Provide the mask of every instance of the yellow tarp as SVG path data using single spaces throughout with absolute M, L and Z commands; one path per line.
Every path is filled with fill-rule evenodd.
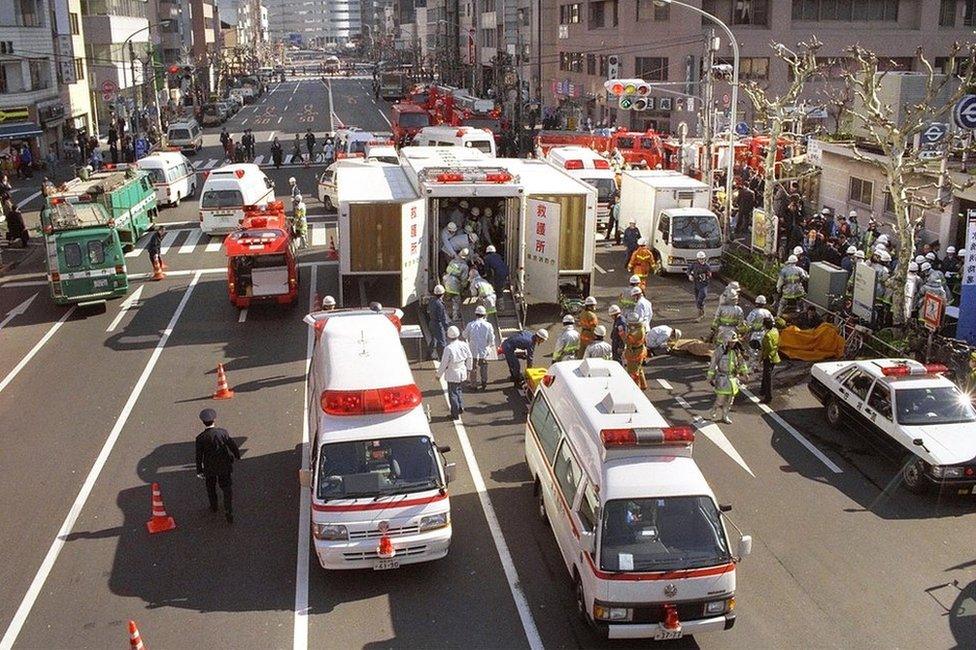
M 832 359 L 840 359 L 844 357 L 845 342 L 835 325 L 824 323 L 811 330 L 800 329 L 793 325 L 780 331 L 780 354 L 793 359 L 816 362 Z

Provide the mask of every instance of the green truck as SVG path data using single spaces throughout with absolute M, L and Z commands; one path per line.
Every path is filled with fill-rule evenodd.
M 131 249 L 143 234 L 153 227 L 157 212 L 155 191 L 146 174 L 136 168 L 122 169 L 112 169 L 72 180 L 48 197 L 41 213 L 41 224 L 46 246 L 46 258 L 49 286 L 53 300 L 58 304 L 94 304 L 125 295 L 129 289 L 124 252 Z

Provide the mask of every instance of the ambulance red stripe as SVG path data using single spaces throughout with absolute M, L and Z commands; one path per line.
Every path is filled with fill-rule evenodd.
M 391 508 L 400 508 L 419 505 L 424 505 L 437 502 L 448 498 L 447 493 L 427 497 L 411 499 L 379 502 L 374 502 L 362 504 L 337 505 L 323 504 L 312 503 L 313 510 L 320 512 L 349 512 L 379 510 Z

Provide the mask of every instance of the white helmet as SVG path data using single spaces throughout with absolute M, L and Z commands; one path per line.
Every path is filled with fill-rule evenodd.
M 795 254 L 794 255 L 790 255 L 787 259 L 787 263 L 794 264 L 798 262 L 798 258 Z
M 471 208 L 471 212 L 470 213 L 472 217 L 479 217 L 481 214 L 481 209 L 476 206 Z
M 922 263 L 920 267 L 920 271 L 924 273 L 931 271 L 931 267 L 932 268 L 930 263 L 926 261 L 926 262 Z
M 447 329 L 446 334 L 449 339 L 456 339 L 460 336 L 460 332 L 457 326 L 452 325 Z
M 793 254 L 794 256 L 798 256 L 803 253 L 803 249 L 802 246 L 796 246 L 793 250 Z
M 322 300 L 322 308 L 328 308 L 335 307 L 336 303 L 335 299 L 330 295 L 326 295 Z
M 877 239 L 878 242 L 887 244 L 889 241 L 889 237 L 885 234 L 881 234 Z
M 483 305 L 479 305 L 475 308 L 475 312 L 476 316 L 486 316 L 487 312 L 485 307 Z
M 630 277 L 629 282 L 630 284 L 635 285 L 640 283 L 640 277 L 635 274 Z
M 821 210 L 821 214 L 824 215 L 829 215 L 830 213 L 830 209 L 826 207 L 823 207 Z
M 638 243 L 639 246 L 643 246 L 647 245 L 647 241 L 646 238 L 642 238 L 639 238 L 637 243 Z
M 946 254 L 949 255 L 954 255 L 956 252 L 956 248 L 953 246 L 948 246 L 946 249 Z
M 458 256 L 463 259 L 467 258 L 469 255 L 469 250 L 468 248 L 464 248 L 459 251 Z
M 494 245 L 490 245 L 486 247 L 486 253 L 493 253 L 497 252 L 495 247 Z
M 439 284 L 438 284 L 433 288 L 433 293 L 435 296 L 439 295 L 443 295 L 445 293 L 445 289 L 443 285 Z
M 733 281 L 729 283 L 728 288 L 734 291 L 739 291 L 740 289 L 740 285 L 737 281 Z
M 584 301 L 584 305 L 587 306 L 596 306 L 597 304 L 596 298 L 592 296 L 588 296 Z
M 301 203 L 303 200 L 303 198 L 301 194 L 296 194 L 294 198 L 294 201 L 297 203 Z
M 852 218 L 856 219 L 857 215 L 857 211 L 855 210 L 850 210 L 849 213 L 849 217 Z
M 473 232 L 469 232 L 468 234 L 469 240 L 472 244 L 476 244 L 478 240 L 478 236 L 477 234 Z
M 549 335 L 547 329 L 540 329 L 535 332 L 535 336 L 544 341 L 548 340 Z
M 930 251 L 930 252 L 925 255 L 926 260 L 930 261 L 935 261 L 937 257 L 935 253 Z
M 908 268 L 910 273 L 911 272 L 916 272 L 919 270 L 919 266 L 916 262 L 912 261 L 914 262 L 910 262 Z
M 924 255 L 917 255 L 914 261 L 919 264 L 925 263 L 926 259 Z
M 863 250 L 857 250 L 853 256 L 857 259 L 865 259 L 865 254 Z
M 452 221 L 447 224 L 447 229 L 449 233 L 455 233 L 457 230 L 457 224 Z
M 886 251 L 883 250 L 878 253 L 879 260 L 884 263 L 888 263 L 891 262 L 891 255 Z
M 572 315 L 568 314 L 567 314 L 563 316 L 562 320 L 562 324 L 565 325 L 571 325 L 575 324 L 575 319 Z
M 854 246 L 852 245 L 847 248 L 846 253 L 846 254 L 851 255 L 855 254 L 857 250 L 858 249 Z
M 619 306 L 615 304 L 614 304 L 609 307 L 608 312 L 610 316 L 615 316 L 621 313 L 621 310 Z
M 758 305 L 764 305 L 768 302 L 767 301 L 766 297 L 763 295 L 759 295 L 756 297 L 755 304 Z
M 469 207 L 469 203 L 466 199 L 462 199 L 459 203 L 459 207 L 463 209 L 467 209 Z
M 707 256 L 703 251 L 699 251 L 696 255 L 697 260 L 704 260 L 708 257 Z
M 606 329 L 604 325 L 599 325 L 594 328 L 594 335 L 597 337 L 606 337 Z
M 291 177 L 288 179 L 288 183 L 291 185 L 295 185 L 297 182 L 295 178 L 296 177 Z
M 672 330 L 672 338 L 676 339 L 680 339 L 682 336 L 682 330 L 676 328 Z
M 630 294 L 632 296 L 639 296 L 643 293 L 639 286 L 636 286 L 631 289 Z

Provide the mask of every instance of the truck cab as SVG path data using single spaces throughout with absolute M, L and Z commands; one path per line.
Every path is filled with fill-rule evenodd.
M 391 121 L 395 142 L 400 146 L 411 143 L 415 135 L 423 128 L 431 125 L 431 118 L 427 110 L 417 103 L 400 102 L 391 106 Z

